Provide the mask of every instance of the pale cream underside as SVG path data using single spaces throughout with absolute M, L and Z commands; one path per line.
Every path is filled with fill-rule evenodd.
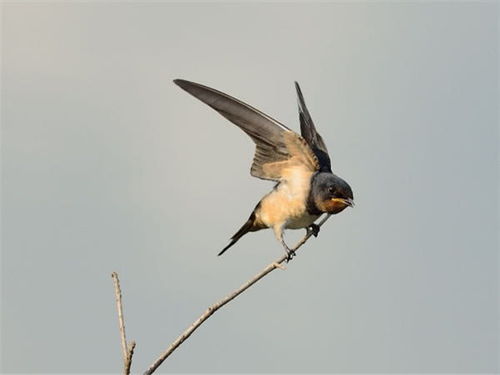
M 312 216 L 307 213 L 306 204 L 310 188 L 310 183 L 313 172 L 304 166 L 295 166 L 282 171 L 283 179 L 277 188 L 263 198 L 260 203 L 260 206 L 256 213 L 257 220 L 266 226 L 272 228 L 279 239 L 281 237 L 283 228 L 297 229 L 307 227 L 316 220 L 319 216 Z

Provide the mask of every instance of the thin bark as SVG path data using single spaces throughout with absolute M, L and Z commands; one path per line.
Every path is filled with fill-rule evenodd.
M 129 375 L 134 351 L 136 343 L 134 341 L 129 344 L 127 344 L 126 338 L 124 316 L 123 313 L 122 300 L 122 296 L 119 278 L 117 273 L 113 272 L 111 275 L 114 283 L 115 297 L 116 304 L 118 315 L 119 329 L 120 333 L 121 343 L 123 362 L 123 375 Z
M 282 268 L 281 264 L 288 258 L 284 255 L 267 266 L 262 271 L 242 285 L 242 286 L 224 298 L 212 305 L 189 327 L 164 351 L 144 373 L 144 375 L 149 375 L 155 372 L 156 370 L 165 360 L 169 356 L 198 328 L 212 315 L 220 308 L 228 303 L 256 283 L 261 279 L 274 270 L 278 268 Z M 291 250 L 295 251 L 303 245 L 313 234 L 310 230 L 295 246 Z M 321 227 L 328 219 L 331 215 L 326 215 L 317 225 Z
M 132 360 L 136 344 L 136 342 L 134 341 L 132 341 L 129 346 L 127 356 L 126 362 L 125 360 L 124 365 L 124 373 L 125 375 L 129 375 L 131 370 Z

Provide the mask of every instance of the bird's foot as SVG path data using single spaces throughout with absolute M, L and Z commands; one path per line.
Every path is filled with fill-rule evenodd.
M 295 250 L 290 249 L 285 242 L 281 234 L 280 236 L 280 241 L 285 251 L 286 255 L 286 256 L 285 260 L 287 264 L 296 254 L 295 255 Z
M 307 226 L 307 234 L 311 233 L 314 237 L 317 237 L 319 233 L 320 229 L 320 226 L 316 224 L 312 223 L 308 228 Z
M 285 249 L 287 257 L 286 259 L 286 263 L 287 263 L 296 255 L 295 251 L 287 247 Z

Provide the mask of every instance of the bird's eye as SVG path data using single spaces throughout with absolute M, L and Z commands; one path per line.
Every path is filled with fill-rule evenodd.
M 335 192 L 335 188 L 333 187 L 329 187 L 328 189 L 329 193 L 333 195 Z

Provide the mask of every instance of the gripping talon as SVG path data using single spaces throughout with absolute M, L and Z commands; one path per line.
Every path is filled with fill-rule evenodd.
M 318 236 L 320 229 L 319 225 L 313 223 L 307 228 L 307 232 L 310 233 L 312 233 L 313 236 L 316 237 Z
M 279 239 L 286 253 L 286 263 L 287 263 L 296 255 L 294 250 L 290 249 L 285 242 L 282 235 L 282 231 L 279 235 Z
M 295 251 L 288 248 L 286 248 L 287 259 L 286 260 L 287 264 L 296 254 Z

